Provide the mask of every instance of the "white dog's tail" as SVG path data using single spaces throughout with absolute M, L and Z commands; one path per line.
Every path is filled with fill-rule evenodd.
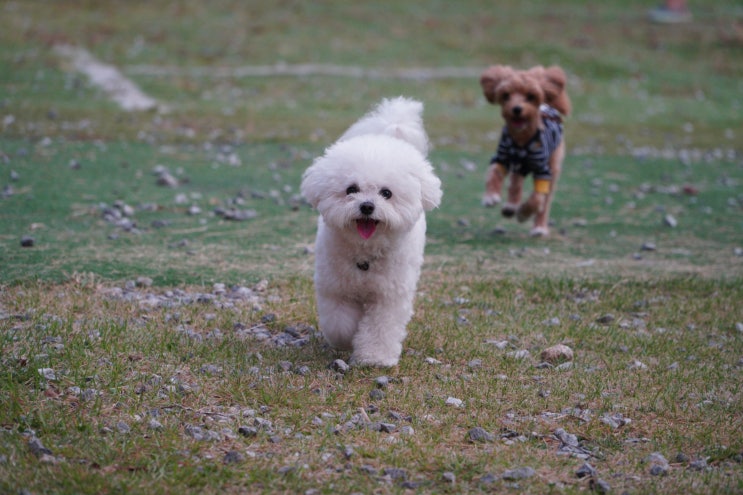
M 398 97 L 390 99 L 384 99 L 371 111 L 350 127 L 341 137 L 341 141 L 360 135 L 373 134 L 382 134 L 391 136 L 405 141 L 417 148 L 426 157 L 429 147 L 428 137 L 425 131 L 422 120 L 423 104 L 416 100 L 404 97 Z

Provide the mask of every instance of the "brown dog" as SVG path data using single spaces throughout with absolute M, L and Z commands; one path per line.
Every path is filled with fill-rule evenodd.
M 507 200 L 501 211 L 504 216 L 511 217 L 515 214 L 519 221 L 523 222 L 535 216 L 531 236 L 549 235 L 549 212 L 565 153 L 565 145 L 562 136 L 562 117 L 569 115 L 572 106 L 565 90 L 566 78 L 564 71 L 556 66 L 545 68 L 539 65 L 523 72 L 507 66 L 498 65 L 490 67 L 483 72 L 480 82 L 485 97 L 490 103 L 500 105 L 505 124 L 496 155 L 492 159 L 487 175 L 483 205 L 492 206 L 501 202 L 501 193 L 506 177 L 511 174 Z M 534 174 L 534 191 L 528 199 L 520 204 L 525 176 Z

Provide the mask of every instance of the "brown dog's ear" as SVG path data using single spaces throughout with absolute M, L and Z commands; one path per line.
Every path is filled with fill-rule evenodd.
M 553 107 L 567 117 L 571 111 L 571 103 L 569 98 L 565 89 L 567 79 L 565 73 L 561 67 L 557 66 L 552 66 L 542 70 L 542 84 L 545 94 L 546 103 Z
M 480 83 L 485 97 L 490 104 L 497 104 L 496 95 L 496 88 L 501 81 L 506 78 L 512 69 L 506 66 L 499 65 L 495 65 L 487 68 L 482 74 L 480 78 Z

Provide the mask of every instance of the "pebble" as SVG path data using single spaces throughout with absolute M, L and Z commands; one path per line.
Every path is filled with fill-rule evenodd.
M 552 346 L 542 351 L 541 356 L 540 355 L 542 361 L 552 364 L 560 364 L 560 363 L 572 361 L 574 357 L 573 351 L 570 347 L 563 344 L 557 344 L 559 345 Z
M 455 407 L 462 407 L 464 402 L 460 399 L 452 397 L 448 397 L 445 402 L 447 405 L 451 405 Z
M 222 461 L 226 464 L 231 464 L 236 463 L 243 462 L 245 458 L 243 454 L 235 450 L 231 450 L 226 453 Z
M 55 371 L 51 368 L 41 368 L 37 370 L 40 375 L 45 379 L 51 381 L 57 380 L 56 379 L 56 375 Z
M 576 472 L 576 476 L 579 478 L 590 477 L 596 477 L 596 470 L 592 465 L 588 463 L 584 463 Z
M 405 469 L 395 468 L 384 468 L 382 472 L 384 476 L 389 476 L 393 480 L 407 480 L 408 474 Z
M 669 214 L 668 214 L 664 217 L 663 221 L 664 225 L 665 225 L 671 228 L 675 228 L 678 224 L 677 220 L 676 219 L 673 215 Z
M 381 390 L 375 388 L 370 391 L 369 394 L 370 399 L 375 401 L 383 399 L 385 397 L 385 393 Z
M 389 383 L 389 378 L 386 376 L 380 376 L 375 379 L 375 385 L 379 388 L 384 389 L 382 388 L 387 388 Z
M 657 247 L 655 243 L 651 242 L 644 242 L 641 247 L 641 251 L 656 251 Z
M 643 463 L 650 464 L 649 473 L 654 476 L 659 476 L 666 475 L 670 469 L 670 465 L 664 456 L 659 452 L 653 452 L 643 459 Z
M 629 424 L 633 421 L 629 418 L 625 418 L 621 413 L 616 413 L 612 415 L 607 413 L 599 419 L 600 421 L 608 425 L 613 429 L 616 429 Z
M 163 429 L 163 425 L 159 421 L 155 419 L 151 419 L 148 424 L 148 427 L 153 430 L 159 430 Z
M 503 479 L 509 481 L 514 481 L 529 478 L 535 475 L 536 473 L 534 469 L 530 467 L 521 467 L 514 469 L 505 471 L 502 476 Z
M 591 479 L 589 483 L 589 488 L 594 491 L 600 494 L 605 494 L 610 493 L 611 489 L 610 485 L 602 479 Z
M 472 369 L 474 369 L 482 367 L 482 360 L 480 359 L 473 359 L 467 363 L 467 366 Z
M 467 432 L 466 439 L 471 442 L 476 443 L 490 443 L 495 441 L 496 437 L 491 433 L 487 431 L 481 427 L 474 427 Z
M 627 367 L 631 370 L 644 370 L 648 368 L 648 366 L 640 361 L 638 360 L 634 360 Z
M 513 351 L 506 354 L 509 357 L 516 359 L 526 359 L 530 357 L 530 352 L 527 350 L 519 350 L 517 351 Z
M 254 427 L 246 426 L 240 426 L 238 429 L 238 433 L 246 437 L 253 437 L 257 436 L 258 432 L 258 429 Z
M 616 319 L 614 315 L 612 314 L 606 314 L 597 318 L 596 322 L 602 324 L 607 324 L 612 323 Z
M 340 359 L 336 359 L 331 363 L 330 368 L 331 369 L 342 374 L 343 374 L 347 373 L 350 369 L 350 367 L 344 360 Z
M 45 447 L 40 440 L 34 435 L 29 439 L 28 444 L 29 449 L 38 459 L 45 455 L 53 455 L 52 451 Z
M 456 475 L 452 472 L 447 472 L 449 471 L 442 473 L 442 481 L 453 484 L 456 483 Z

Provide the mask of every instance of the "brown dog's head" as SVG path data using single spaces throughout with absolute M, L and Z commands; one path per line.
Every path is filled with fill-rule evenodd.
M 523 71 L 516 70 L 508 66 L 494 65 L 485 70 L 481 76 L 480 83 L 485 97 L 490 103 L 500 105 L 503 117 L 511 133 L 515 135 L 522 134 L 533 134 L 538 127 L 540 115 L 539 106 L 544 103 L 553 107 L 565 116 L 569 115 L 571 108 L 570 100 L 565 90 L 566 78 L 564 71 L 560 67 L 554 66 L 547 68 L 539 66 Z

